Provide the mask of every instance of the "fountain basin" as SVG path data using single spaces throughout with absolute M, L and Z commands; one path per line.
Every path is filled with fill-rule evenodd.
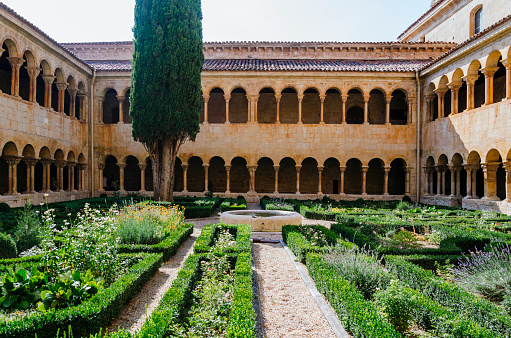
M 271 210 L 242 210 L 240 211 L 231 211 L 223 212 L 220 216 L 220 222 L 227 224 L 248 224 L 252 226 L 252 231 L 255 232 L 278 232 L 282 231 L 282 225 L 302 225 L 302 217 L 299 213 L 287 211 Z

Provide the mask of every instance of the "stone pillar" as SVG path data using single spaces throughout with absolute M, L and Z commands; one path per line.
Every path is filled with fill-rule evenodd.
M 68 84 L 63 82 L 56 83 L 56 84 L 58 91 L 58 102 L 57 111 L 60 112 L 64 112 L 65 92 L 65 91 L 67 88 Z
M 36 67 L 25 67 L 29 75 L 30 79 L 29 102 L 36 102 L 37 81 L 37 77 L 38 77 L 41 71 L 41 69 Z
M 386 98 L 386 110 L 385 123 L 386 125 L 390 125 L 390 105 L 391 103 L 392 95 L 387 95 Z
M 459 88 L 460 90 L 462 84 L 460 83 L 453 82 L 448 84 L 448 87 L 451 91 L 451 114 L 454 115 L 458 113 L 459 92 Z
M 98 123 L 102 124 L 103 122 L 104 104 L 103 106 L 104 101 L 104 97 L 100 96 L 98 98 L 98 120 L 97 118 Z
M 433 195 L 434 195 L 434 184 L 435 184 L 434 180 L 434 176 L 435 170 L 434 168 L 430 168 L 429 170 L 430 180 L 430 194 Z
M 124 171 L 126 164 L 124 163 L 116 163 L 116 164 L 119 168 L 119 172 L 120 176 L 119 181 L 119 189 L 121 193 L 123 193 L 125 192 Z
M 346 166 L 340 166 L 340 195 L 345 195 L 344 188 L 344 176 L 346 168 Z
M 74 169 L 76 165 L 76 163 L 68 163 L 68 190 L 73 192 L 76 191 L 74 181 L 75 183 L 74 174 Z
M 277 109 L 276 124 L 280 124 L 280 107 L 281 95 L 275 95 L 275 97 L 277 105 Z
M 297 175 L 296 190 L 296 194 L 299 195 L 300 195 L 300 171 L 302 166 L 300 165 L 295 165 L 295 167 Z
M 441 182 L 441 195 L 446 195 L 446 191 L 445 187 L 446 183 L 446 174 L 448 169 L 445 167 L 443 167 L 442 170 L 441 177 L 442 175 Z
M 509 59 L 503 60 L 501 61 L 502 65 L 506 68 L 506 97 L 507 99 L 511 99 L 511 58 Z
M 434 94 L 427 94 L 426 97 L 426 110 L 425 119 L 424 117 L 425 122 L 429 122 L 433 120 L 433 106 Z
M 5 159 L 8 164 L 9 167 L 8 172 L 8 190 L 7 194 L 10 195 L 18 195 L 17 188 L 17 166 L 21 160 L 22 159 L 15 156 L 4 156 Z
M 47 159 L 41 159 L 40 161 L 43 166 L 43 175 L 42 180 L 43 184 L 42 191 L 43 192 L 45 193 L 50 191 L 50 170 L 51 160 Z
M 147 165 L 146 163 L 138 163 L 138 165 L 140 169 L 141 176 L 140 187 L 140 192 L 145 192 L 145 172 Z M 183 171 L 184 173 L 184 169 L 183 167 Z
M 254 95 L 254 100 L 253 104 L 254 108 L 254 122 L 257 123 L 258 123 L 258 105 L 259 95 Z
M 278 180 L 279 170 L 280 166 L 278 165 L 274 165 L 275 177 L 275 181 L 274 194 L 277 195 L 278 193 Z
M 411 169 L 413 169 L 409 166 L 405 167 L 406 172 L 405 187 L 405 194 L 409 195 L 411 191 Z
M 52 85 L 56 77 L 52 75 L 42 75 L 43 80 L 45 84 L 44 106 L 44 107 L 49 108 L 51 108 L 52 102 Z
M 367 195 L 366 190 L 367 176 L 367 172 L 369 167 L 364 165 L 361 167 L 362 173 L 362 195 Z
M 457 181 L 456 188 L 456 195 L 459 199 L 461 196 L 461 168 L 462 167 L 458 166 L 456 168 L 456 183 Z
M 385 166 L 383 167 L 384 171 L 384 188 L 383 195 L 389 195 L 388 190 L 389 173 L 391 168 L 390 166 Z
M 183 163 L 181 164 L 183 171 L 183 193 L 187 193 L 188 192 L 187 185 L 187 171 L 189 167 L 188 163 Z
M 298 110 L 299 115 L 298 120 L 298 124 L 302 124 L 303 123 L 302 120 L 302 103 L 304 96 L 305 95 L 298 95 L 299 111 Z
M 324 166 L 318 166 L 318 195 L 323 195 L 322 190 L 322 173 L 324 169 Z
M 324 119 L 324 102 L 326 98 L 326 96 L 324 95 L 320 95 L 321 106 L 320 113 L 320 124 L 325 124 Z
M 346 124 L 346 103 L 348 99 L 348 95 L 341 95 L 342 107 L 342 119 L 341 123 L 343 124 Z
M 437 94 L 438 98 L 438 118 L 442 118 L 446 115 L 443 114 L 445 113 L 444 108 L 444 102 L 446 90 L 444 89 L 436 89 L 435 92 Z
M 497 67 L 487 67 L 483 69 L 481 69 L 481 71 L 485 77 L 485 105 L 488 105 L 494 103 L 493 96 L 493 83 L 494 75 L 499 68 Z
M 438 165 L 436 166 L 437 176 L 437 196 L 442 195 L 442 166 Z
M 465 197 L 467 199 L 473 198 L 472 197 L 472 173 L 473 173 L 472 169 L 472 165 L 468 164 L 464 164 L 463 166 L 464 166 L 467 173 L 466 185 L 466 189 L 467 193 Z
M 101 193 L 105 191 L 103 185 L 103 171 L 105 167 L 105 164 L 103 163 L 98 163 L 99 177 L 99 187 L 98 191 Z
M 508 161 L 503 163 L 503 167 L 505 168 L 506 172 L 506 200 L 508 203 L 511 202 L 511 161 Z
M 484 175 L 484 186 L 485 194 L 483 198 L 484 200 L 493 201 L 499 201 L 500 199 L 496 196 L 497 188 L 496 182 L 497 180 L 497 171 L 500 164 L 499 162 L 489 162 L 487 163 L 481 163 Z
M 257 165 L 253 166 L 248 166 L 248 168 L 250 175 L 250 180 L 249 193 L 252 194 L 256 194 L 255 187 L 255 173 L 257 169 Z
M 370 95 L 366 95 L 368 94 L 364 95 L 364 124 L 369 124 L 368 119 L 368 113 L 369 113 L 368 109 L 368 105 L 370 97 Z
M 125 97 L 123 96 L 117 96 L 118 101 L 119 105 L 119 119 L 118 123 L 121 124 L 125 123 L 124 122 L 123 118 L 124 114 L 124 105 Z
M 86 95 L 88 94 L 80 94 L 76 95 L 80 98 L 79 112 L 79 116 L 74 115 L 77 119 L 85 121 L 86 119 L 87 121 L 87 113 L 86 109 L 88 96 Z
M 26 184 L 27 189 L 26 193 L 35 193 L 35 164 L 36 166 L 38 160 L 33 158 L 31 159 L 24 159 L 22 160 L 26 163 L 27 169 L 27 180 Z
M 11 95 L 18 97 L 19 97 L 19 75 L 21 66 L 26 62 L 23 58 L 13 57 L 8 57 L 7 59 L 9 62 L 11 66 L 12 73 L 11 74 Z
M 63 190 L 63 170 L 66 165 L 67 162 L 64 160 L 58 160 L 54 162 L 57 168 L 57 190 L 58 192 L 62 192 Z
M 208 95 L 203 95 L 204 109 L 204 120 L 203 124 L 208 124 L 208 104 L 210 96 Z
M 227 178 L 226 185 L 226 194 L 230 194 L 230 175 L 231 165 L 225 165 L 226 173 L 227 174 L 226 177 Z
M 205 189 L 204 191 L 205 193 L 209 191 L 209 173 L 209 164 L 203 164 L 203 166 L 205 173 Z
M 229 104 L 231 96 L 229 95 L 224 95 L 225 100 L 226 104 L 226 115 L 225 124 L 230 124 L 229 113 Z
M 467 110 L 474 109 L 475 105 L 475 82 L 477 81 L 478 77 L 477 75 L 470 75 L 463 77 L 463 80 L 466 81 L 467 85 Z
M 416 104 L 415 100 L 416 101 L 415 97 L 409 97 L 407 103 L 407 124 L 409 125 L 413 123 L 413 117 L 415 116 Z
M 455 166 L 449 166 L 449 170 L 451 171 L 451 183 L 450 181 L 451 187 L 451 192 L 450 197 L 456 197 L 456 171 L 457 167 Z M 459 186 L 459 182 L 458 180 L 458 184 Z
M 71 118 L 75 118 L 76 104 L 76 98 L 78 91 L 79 90 L 75 88 L 71 88 L 67 90 L 70 96 L 70 106 L 69 111 L 70 109 L 69 115 Z
M 87 167 L 87 164 L 83 163 L 79 163 L 78 165 L 79 173 L 78 171 L 79 177 L 78 181 L 79 185 L 78 190 L 83 191 L 85 190 L 85 176 L 84 174 Z

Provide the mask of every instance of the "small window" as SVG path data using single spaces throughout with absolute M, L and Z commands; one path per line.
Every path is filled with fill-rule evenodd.
M 477 34 L 481 32 L 482 24 L 482 18 L 483 8 L 481 7 L 475 12 L 474 21 L 474 34 Z

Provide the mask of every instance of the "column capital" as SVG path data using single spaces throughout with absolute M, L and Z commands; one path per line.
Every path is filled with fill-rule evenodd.
M 25 61 L 23 58 L 13 57 L 8 57 L 7 59 L 9 62 L 12 68 L 19 70 Z
M 183 170 L 187 170 L 189 166 L 190 165 L 186 162 L 185 162 L 181 164 L 181 166 Z
M 48 158 L 44 159 L 40 159 L 41 164 L 44 166 L 49 166 L 54 162 L 50 159 L 46 159 Z
M 499 67 L 487 67 L 482 69 L 481 68 L 481 72 L 485 75 L 485 78 L 493 77 L 496 72 L 498 71 Z
M 258 166 L 256 165 L 249 165 L 248 164 L 247 169 L 250 171 L 248 172 L 255 173 L 255 170 L 256 172 Z
M 145 163 L 138 163 L 138 165 L 141 171 L 145 170 L 147 166 L 147 164 Z
M 78 89 L 76 88 L 68 88 L 67 90 L 68 92 L 71 97 L 75 97 L 77 95 L 78 91 Z
M 443 97 L 447 91 L 449 89 L 442 88 L 438 88 L 440 89 L 435 89 L 434 91 L 438 96 L 439 97 Z
M 210 166 L 209 163 L 204 163 L 201 165 L 205 168 L 208 168 Z
M 100 102 L 104 102 L 105 97 L 103 96 L 97 96 L 97 100 Z
M 455 91 L 459 91 L 460 87 L 461 89 L 462 83 L 463 82 L 450 82 L 452 83 L 448 83 L 447 86 L 450 90 Z
M 506 171 L 511 172 L 511 161 L 504 161 L 506 162 L 502 162 L 503 166 Z
M 124 96 L 117 96 L 118 101 L 121 102 L 125 102 L 123 101 L 127 98 Z
M 302 167 L 302 165 L 295 165 L 295 170 L 296 168 L 297 173 L 299 173 Z
M 25 67 L 28 73 L 31 78 L 36 78 L 40 73 L 42 69 L 37 67 L 29 67 L 27 66 Z
M 9 156 L 3 156 L 6 161 L 9 165 L 17 165 L 22 159 L 23 158 L 15 156 L 11 156 L 7 155 Z
M 362 172 L 367 172 L 369 168 L 370 167 L 366 165 L 362 165 L 361 168 Z
M 210 97 L 209 95 L 203 95 L 203 100 L 204 102 L 208 102 Z
M 320 101 L 323 102 L 325 101 L 326 97 L 327 96 L 323 94 L 318 97 L 320 97 Z
M 385 100 L 387 104 L 390 103 L 393 96 L 391 94 L 387 94 L 385 97 Z
M 482 166 L 483 171 L 497 171 L 498 167 L 500 166 L 500 162 L 488 162 L 486 163 L 481 163 L 481 168 Z
M 383 168 L 385 173 L 386 173 L 390 172 L 391 168 L 391 166 L 384 166 Z
M 318 167 L 318 172 L 322 172 L 324 170 L 324 166 L 318 166 L 317 169 Z
M 478 170 L 480 166 L 480 164 L 466 163 L 462 165 L 466 170 Z
M 507 59 L 505 59 L 501 61 L 501 63 L 506 69 L 510 69 L 511 67 L 511 58 Z M 1 56 L 1 52 L 0 54 Z
M 227 94 L 224 94 L 224 98 L 227 102 L 228 101 L 231 99 L 231 95 Z
M 302 94 L 298 94 L 297 97 L 299 101 L 302 101 L 304 97 L 304 95 Z
M 56 77 L 52 75 L 49 75 L 43 74 L 42 77 L 45 84 L 51 84 L 55 81 Z
M 77 164 L 76 162 L 67 162 L 67 166 L 71 168 L 73 168 L 78 165 Z
M 67 165 L 67 161 L 65 160 L 55 160 L 54 163 L 57 168 L 63 168 Z
M 469 85 L 474 85 L 478 78 L 478 75 L 468 75 L 464 77 L 461 78 Z
M 273 165 L 274 170 L 277 171 L 279 170 L 280 166 L 281 165 Z
M 116 163 L 116 164 L 120 169 L 124 169 L 126 166 L 126 164 L 124 163 Z
M 229 164 L 228 164 L 224 165 L 224 166 L 226 170 L 226 171 L 230 171 L 230 170 L 232 166 Z
M 364 99 L 364 103 L 368 103 L 370 99 L 370 94 L 364 94 L 363 99 Z
M 77 168 L 80 170 L 85 170 L 87 168 L 88 164 L 86 163 L 77 163 Z
M 24 161 L 26 165 L 30 167 L 36 165 L 39 159 L 35 158 L 23 158 L 23 163 Z
M 341 98 L 343 102 L 346 102 L 348 100 L 349 96 L 350 95 L 344 94 L 346 95 L 341 95 Z
M 346 168 L 346 166 L 340 166 L 340 170 L 341 172 L 345 172 Z
M 448 166 L 444 164 L 445 165 L 436 165 L 435 168 L 436 168 L 438 172 L 442 172 L 448 169 Z
M 100 170 L 104 170 L 106 166 L 105 163 L 98 163 L 98 169 Z
M 87 98 L 88 96 L 88 94 L 86 93 L 77 93 L 77 96 L 82 99 Z
M 275 98 L 278 103 L 281 99 L 282 95 L 280 94 L 275 94 Z
M 259 94 L 250 94 L 252 95 L 247 95 L 247 98 L 251 101 L 257 101 L 259 98 Z
M 59 91 L 63 91 L 67 89 L 68 85 L 68 83 L 62 82 L 58 82 L 57 81 L 56 86 Z

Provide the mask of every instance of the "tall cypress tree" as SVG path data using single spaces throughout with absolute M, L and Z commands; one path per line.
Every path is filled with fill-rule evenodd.
M 132 135 L 134 139 L 143 143 L 149 153 L 152 162 L 154 195 L 156 200 L 173 201 L 173 195 L 176 157 L 180 147 L 187 140 L 194 141 L 199 129 L 200 110 L 202 105 L 201 88 L 201 72 L 204 61 L 202 35 L 202 16 L 200 0 L 136 0 L 135 13 L 133 66 L 130 101 L 130 114 L 132 118 Z

